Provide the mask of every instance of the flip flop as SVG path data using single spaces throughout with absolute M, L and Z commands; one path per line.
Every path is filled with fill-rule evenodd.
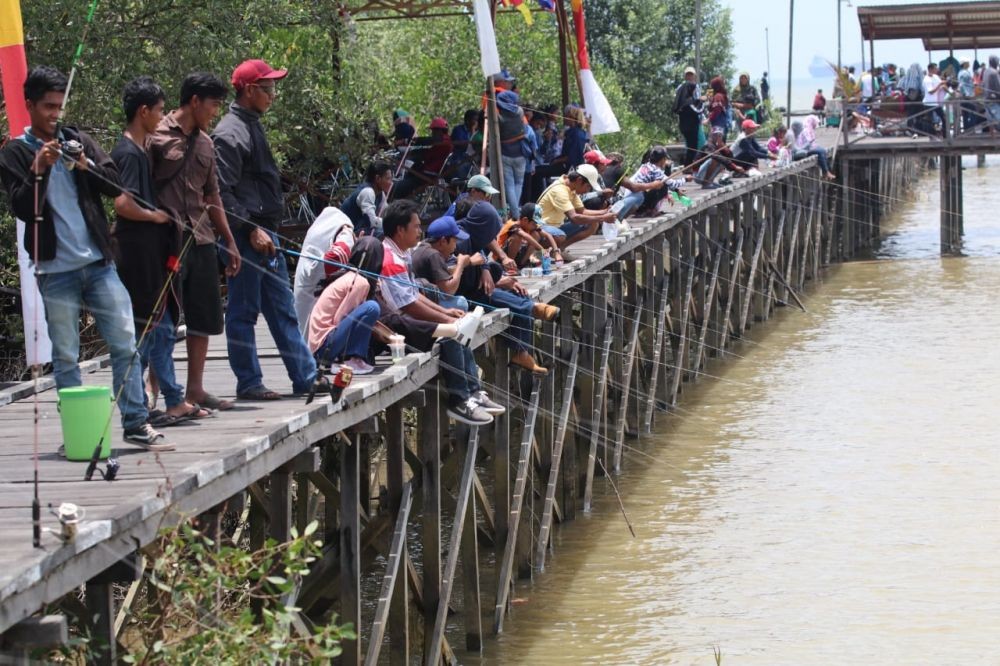
M 211 410 L 203 408 L 195 404 L 191 410 L 181 415 L 173 417 L 173 422 L 167 425 L 177 425 L 188 421 L 206 418 L 213 416 L 214 412 Z
M 227 400 L 223 400 L 212 394 L 206 394 L 204 398 L 196 403 L 202 406 L 202 407 L 216 411 L 226 411 L 231 409 L 234 407 L 234 403 Z
M 253 401 L 274 401 L 283 399 L 281 395 L 263 386 L 260 386 L 242 393 L 238 393 L 236 397 L 240 400 Z
M 163 412 L 153 415 L 151 412 L 148 423 L 156 429 L 174 426 L 178 421 L 178 417 Z

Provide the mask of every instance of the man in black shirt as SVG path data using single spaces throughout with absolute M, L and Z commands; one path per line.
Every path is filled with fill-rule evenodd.
M 140 358 L 144 369 L 150 367 L 166 402 L 166 413 L 151 415 L 151 422 L 154 427 L 173 425 L 182 420 L 209 416 L 211 412 L 185 401 L 183 387 L 177 383 L 172 356 L 175 342 L 174 331 L 179 309 L 171 273 L 178 265 L 179 233 L 169 214 L 156 208 L 151 166 L 145 147 L 147 136 L 154 132 L 163 116 L 164 92 L 150 77 L 140 77 L 127 84 L 122 95 L 127 125 L 123 135 L 110 154 L 118 169 L 123 192 L 113 201 L 117 218 L 113 233 L 115 240 L 115 259 L 119 275 L 131 298 Z
M 280 173 L 269 146 L 260 119 L 275 100 L 277 82 L 286 76 L 286 70 L 275 70 L 262 60 L 247 60 L 233 71 L 232 82 L 238 97 L 213 132 L 221 195 L 237 246 L 245 264 L 244 270 L 228 279 L 228 297 L 225 322 L 229 363 L 237 379 L 237 397 L 246 400 L 278 400 L 281 395 L 265 387 L 256 348 L 255 327 L 259 315 L 263 313 L 297 395 L 307 395 L 318 375 L 315 360 L 299 331 L 285 257 L 277 254 L 278 238 L 276 232 L 283 210 Z
M 432 222 L 428 227 L 424 242 L 414 249 L 412 257 L 412 264 L 415 277 L 426 282 L 439 292 L 431 294 L 441 307 L 469 310 L 469 304 L 463 296 L 457 294 L 466 268 L 470 266 L 481 266 L 486 261 L 482 253 L 454 255 L 458 240 L 468 240 L 469 235 L 460 228 L 453 217 L 445 216 Z M 450 259 L 454 259 L 454 265 L 449 265 Z

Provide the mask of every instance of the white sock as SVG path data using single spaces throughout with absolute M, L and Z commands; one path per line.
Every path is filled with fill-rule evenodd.
M 457 337 L 458 332 L 456 324 L 439 324 L 432 335 L 437 338 L 453 338 Z

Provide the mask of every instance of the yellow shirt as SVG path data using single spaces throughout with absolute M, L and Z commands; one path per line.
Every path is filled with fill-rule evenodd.
M 569 186 L 567 178 L 564 176 L 548 189 L 536 203 L 541 209 L 541 215 L 545 224 L 552 226 L 559 227 L 564 223 L 566 215 L 570 211 L 583 209 L 584 205 L 579 196 Z

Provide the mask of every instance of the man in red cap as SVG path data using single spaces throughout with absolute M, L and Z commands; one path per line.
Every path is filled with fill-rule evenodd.
M 428 129 L 432 132 L 430 138 L 422 137 L 415 140 L 411 155 L 415 161 L 422 162 L 407 170 L 403 178 L 394 188 L 392 194 L 395 200 L 409 198 L 412 194 L 429 185 L 436 185 L 444 169 L 445 164 L 453 149 L 449 133 L 448 121 L 442 117 L 435 117 L 431 122 Z
M 611 164 L 611 160 L 605 157 L 601 151 L 597 150 L 591 150 L 584 153 L 584 163 L 592 165 L 596 168 L 599 175 L 598 181 L 601 188 L 580 196 L 587 210 L 601 210 L 608 207 L 608 203 L 615 192 L 604 179 L 604 173 L 607 167 Z
M 259 315 L 264 315 L 292 383 L 293 393 L 305 396 L 317 379 L 316 363 L 298 328 L 285 258 L 278 251 L 277 229 L 283 213 L 283 199 L 280 174 L 260 120 L 275 100 L 277 82 L 286 76 L 286 69 L 275 70 L 262 60 L 247 60 L 233 71 L 232 81 L 237 98 L 211 135 L 215 145 L 221 196 L 244 266 L 242 271 L 228 278 L 228 298 L 225 321 L 229 361 L 237 380 L 237 397 L 244 400 L 277 400 L 281 395 L 265 386 L 257 355 L 254 329 Z

